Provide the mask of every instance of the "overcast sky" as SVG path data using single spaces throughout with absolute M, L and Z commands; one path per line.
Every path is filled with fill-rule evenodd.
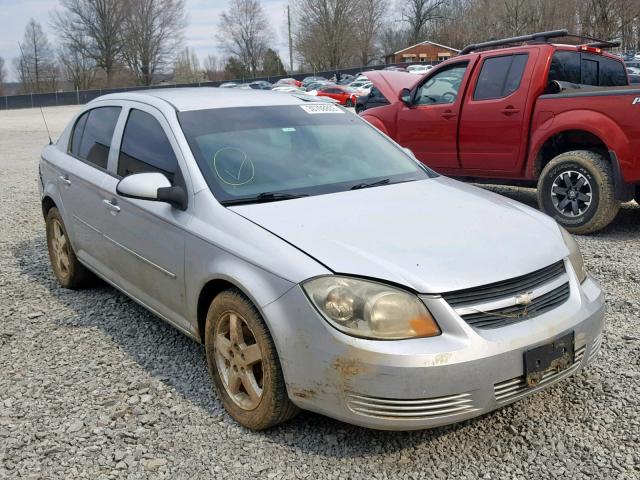
M 0 0 L 0 54 L 5 60 L 5 64 L 9 73 L 9 80 L 15 82 L 16 78 L 13 66 L 13 59 L 19 55 L 18 41 L 22 40 L 25 26 L 31 17 L 42 24 L 52 44 L 56 43 L 55 34 L 50 25 L 50 15 L 53 10 L 59 8 L 59 0 Z M 215 35 L 218 23 L 218 15 L 227 8 L 228 0 L 186 0 L 186 8 L 188 16 L 188 26 L 185 32 L 185 44 L 195 49 L 201 60 L 209 53 L 219 54 L 218 45 Z M 273 45 L 280 55 L 284 63 L 288 63 L 288 48 L 286 40 L 286 0 L 262 0 L 263 7 L 268 17 L 275 34 Z

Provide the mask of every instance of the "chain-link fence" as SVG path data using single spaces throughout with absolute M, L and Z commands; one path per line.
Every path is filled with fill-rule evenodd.
M 314 72 L 286 75 L 219 81 L 209 81 L 185 84 L 178 84 L 143 86 L 136 86 L 116 88 L 110 88 L 42 93 L 34 93 L 4 96 L 0 96 L 0 110 L 41 107 L 84 104 L 98 97 L 111 93 L 151 89 L 187 87 L 216 87 L 225 82 L 247 83 L 259 80 L 264 80 L 274 83 L 283 78 L 293 78 L 300 80 L 311 75 L 330 78 L 337 74 L 350 74 L 396 66 L 404 67 L 408 64 L 397 64 L 393 65 L 383 64 L 379 65 L 327 71 Z M 438 62 L 426 62 L 421 64 L 434 64 Z

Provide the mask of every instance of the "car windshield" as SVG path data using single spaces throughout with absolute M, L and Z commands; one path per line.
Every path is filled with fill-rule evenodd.
M 277 200 L 287 196 L 311 196 L 371 186 L 425 179 L 437 176 L 358 117 L 336 106 L 324 104 L 307 104 L 303 105 L 211 109 L 178 113 L 180 123 L 198 164 L 213 194 L 223 204 Z

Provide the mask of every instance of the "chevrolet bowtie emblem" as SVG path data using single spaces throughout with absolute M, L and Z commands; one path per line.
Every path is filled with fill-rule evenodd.
M 531 304 L 534 298 L 533 297 L 533 292 L 526 292 L 516 296 L 515 301 L 516 305 L 527 305 Z

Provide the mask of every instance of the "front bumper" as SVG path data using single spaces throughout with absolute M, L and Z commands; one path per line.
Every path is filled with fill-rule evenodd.
M 602 340 L 604 301 L 599 285 L 590 276 L 581 286 L 569 268 L 571 293 L 569 299 L 556 309 L 531 319 L 500 328 L 483 330 L 471 328 L 438 296 L 422 297 L 444 332 L 439 337 L 394 341 L 377 341 L 351 337 L 332 328 L 312 306 L 299 286 L 291 290 L 276 301 L 263 308 L 277 347 L 290 398 L 301 408 L 317 412 L 350 423 L 371 428 L 390 430 L 405 430 L 429 428 L 465 420 L 488 412 L 538 391 L 578 371 L 595 356 Z M 523 376 L 523 352 L 548 342 L 570 331 L 575 333 L 575 357 L 573 365 L 560 373 L 548 375 L 536 388 L 527 388 Z

